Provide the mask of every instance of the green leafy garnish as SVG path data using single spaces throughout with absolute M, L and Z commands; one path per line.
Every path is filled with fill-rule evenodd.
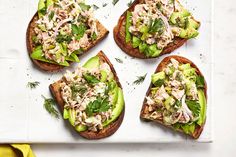
M 137 76 L 137 80 L 134 81 L 133 84 L 138 85 L 144 82 L 145 79 L 147 75 L 147 72 L 145 75 L 141 76 Z
M 72 40 L 72 36 L 70 35 L 65 35 L 59 34 L 58 36 L 57 34 L 56 41 L 59 43 L 65 42 L 70 43 Z
M 42 96 L 44 99 L 44 107 L 47 111 L 47 112 L 53 116 L 54 117 L 58 119 L 59 119 L 59 114 L 57 110 L 55 108 L 56 104 L 54 100 L 54 99 L 51 98 L 47 98 L 42 95 Z
M 149 28 L 150 26 L 149 31 L 149 33 L 154 33 L 158 32 L 158 34 L 162 34 L 164 32 L 165 26 L 165 25 L 162 19 L 160 18 L 158 19 L 153 20 L 155 21 L 151 20 L 150 24 Z
M 87 92 L 87 88 L 84 86 L 79 86 L 75 84 L 72 84 L 70 88 L 71 88 L 72 93 L 72 97 L 75 98 L 78 93 L 82 95 L 86 92 Z
M 53 18 L 55 13 L 53 10 L 49 15 L 48 17 L 50 22 Z
M 84 11 L 88 10 L 92 7 L 89 5 L 84 4 L 86 3 L 79 3 L 80 8 Z
M 31 89 L 35 89 L 38 85 L 39 87 L 40 82 L 36 81 L 34 82 L 29 82 L 27 83 L 27 87 Z
M 80 23 L 79 26 L 78 26 L 74 24 L 70 25 L 73 27 L 71 27 L 72 31 L 73 34 L 77 35 L 76 38 L 78 40 L 84 36 L 85 32 L 87 29 L 86 25 L 84 23 Z
M 196 82 L 197 88 L 204 88 L 205 84 L 204 77 L 202 76 L 197 76 L 196 78 Z
M 164 83 L 164 79 L 159 79 L 153 84 L 157 87 L 161 87 Z
M 116 5 L 119 0 L 113 0 L 112 4 L 115 5 Z
M 195 117 L 199 117 L 201 107 L 200 106 L 199 102 L 197 101 L 190 100 L 186 100 L 186 103 L 189 109 L 191 110 Z
M 104 98 L 98 97 L 97 100 L 94 101 L 89 103 L 86 108 L 85 111 L 88 116 L 92 116 L 94 112 L 95 113 L 99 113 L 108 111 L 110 109 L 109 100 L 108 102 L 108 97 Z
M 134 0 L 130 0 L 129 4 L 128 2 L 127 5 L 129 7 L 132 5 L 133 1 Z
M 83 78 L 88 82 L 86 83 L 93 84 L 101 82 L 94 76 L 88 73 L 87 74 L 83 74 Z
M 91 37 L 91 38 L 93 41 L 97 39 L 97 34 L 94 32 Z
M 115 59 L 117 62 L 122 64 L 123 62 L 123 60 L 119 58 L 115 58 Z

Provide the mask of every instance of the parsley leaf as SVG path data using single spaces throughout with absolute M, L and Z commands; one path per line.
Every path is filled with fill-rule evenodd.
M 104 98 L 99 97 L 94 101 L 89 103 L 86 108 L 85 111 L 88 116 L 92 116 L 95 113 L 99 113 L 108 111 L 110 107 L 108 99 L 108 97 Z
M 47 112 L 56 118 L 59 119 L 59 114 L 57 110 L 55 108 L 56 104 L 54 100 L 55 99 L 49 98 L 47 98 L 42 95 L 42 96 L 44 99 L 44 107 L 47 111 Z
M 197 88 L 204 88 L 205 84 L 204 77 L 202 76 L 197 76 L 196 81 Z
M 93 84 L 101 82 L 94 76 L 88 73 L 87 74 L 83 74 L 83 78 L 90 84 Z
M 143 83 L 147 75 L 147 72 L 145 75 L 141 76 L 137 76 L 137 80 L 136 80 L 132 83 L 138 85 L 142 83 Z
M 87 28 L 85 24 L 81 23 L 80 22 L 79 26 L 78 26 L 74 24 L 71 25 L 72 33 L 78 36 L 75 38 L 78 40 L 83 37 Z
M 186 100 L 186 103 L 188 107 L 193 113 L 195 117 L 198 117 L 200 114 L 200 105 L 198 101 L 188 100 Z
M 161 18 L 157 19 L 153 20 L 155 21 L 151 20 L 150 24 L 149 28 L 150 26 L 149 30 L 149 33 L 154 33 L 158 32 L 158 34 L 162 34 L 164 31 L 165 25 L 162 19 Z

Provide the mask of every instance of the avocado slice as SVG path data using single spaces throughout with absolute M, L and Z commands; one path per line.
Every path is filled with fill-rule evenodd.
M 54 4 L 53 0 L 46 0 L 46 3 L 47 7 L 48 7 Z
M 196 69 L 194 68 L 188 68 L 190 69 L 185 69 L 183 72 L 184 76 L 187 77 L 195 76 L 196 74 Z
M 198 118 L 197 124 L 201 126 L 205 121 L 206 119 L 206 107 L 207 107 L 206 105 L 207 101 L 206 103 L 206 99 L 204 91 L 205 90 L 199 89 L 198 92 L 199 101 L 200 105 L 201 106 L 199 120 Z
M 132 13 L 129 11 L 127 11 L 126 20 L 125 28 L 126 36 L 125 37 L 126 43 L 130 42 L 132 37 L 130 32 L 129 31 L 130 25 L 131 27 L 131 21 Z
M 117 104 L 118 97 L 119 87 L 117 86 L 112 90 L 111 94 L 112 92 L 112 104 L 115 108 L 116 102 Z
M 155 44 L 148 46 L 148 50 L 147 53 L 148 51 L 148 56 L 155 57 L 159 56 L 162 51 L 163 50 L 158 49 L 156 44 Z
M 65 119 L 69 119 L 69 110 L 64 108 L 63 113 L 63 118 Z
M 132 41 L 132 46 L 133 48 L 137 48 L 140 44 L 141 43 L 141 39 L 137 38 L 139 37 L 133 36 Z
M 187 64 L 183 64 L 179 66 L 179 69 L 183 71 L 191 68 L 191 66 L 188 62 Z
M 161 86 L 159 85 L 163 82 L 164 83 L 165 76 L 165 72 L 163 71 L 156 73 L 151 76 L 151 80 L 154 85 L 159 86 Z
M 75 123 L 76 113 L 74 109 L 69 109 L 69 113 L 68 111 L 69 115 L 69 121 L 72 126 L 75 126 Z
M 82 66 L 85 68 L 91 69 L 94 68 L 98 68 L 100 64 L 100 60 L 98 56 L 95 56 L 91 58 Z
M 179 12 L 173 12 L 170 18 L 170 22 L 175 25 L 179 24 L 178 23 L 178 22 L 182 23 L 185 22 L 185 18 L 191 15 L 189 11 L 187 10 L 183 10 Z
M 181 31 L 179 35 L 179 37 L 189 39 L 190 38 L 194 38 L 198 36 L 199 34 L 199 32 L 193 28 L 189 28 L 185 29 L 181 29 Z
M 87 130 L 87 126 L 80 124 L 82 125 L 75 126 L 75 130 L 79 132 L 82 132 Z
M 196 30 L 200 27 L 200 23 L 191 18 L 189 18 L 187 24 L 187 28 L 194 28 Z
M 139 51 L 143 53 L 147 48 L 149 46 L 144 42 L 143 42 L 139 44 Z
M 43 15 L 44 15 L 46 11 L 46 7 L 45 0 L 39 0 L 38 7 L 38 15 L 40 19 Z
M 124 98 L 122 89 L 119 87 L 118 90 L 118 97 L 116 105 L 112 112 L 112 118 L 104 122 L 103 125 L 105 127 L 117 119 L 120 115 L 123 110 L 124 106 Z
M 165 107 L 168 111 L 171 111 L 171 106 L 173 106 L 175 102 L 175 99 L 171 96 L 167 98 L 164 103 Z
M 108 75 L 106 71 L 102 70 L 101 71 L 101 77 L 100 81 L 103 82 L 105 82 L 107 79 Z

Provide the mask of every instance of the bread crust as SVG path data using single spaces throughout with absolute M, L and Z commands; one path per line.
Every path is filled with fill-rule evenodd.
M 78 132 L 80 135 L 81 136 L 87 139 L 89 139 L 91 140 L 104 138 L 110 136 L 116 132 L 120 126 L 123 120 L 125 112 L 125 107 L 124 107 L 122 112 L 118 118 L 113 122 L 103 129 L 97 132 L 87 131 L 82 132 Z M 61 94 L 60 83 L 64 82 L 64 81 L 63 77 L 62 79 L 54 83 L 49 86 L 50 90 L 58 105 L 62 114 L 63 114 L 64 104 L 64 102 Z M 122 87 L 119 81 L 118 77 L 114 68 L 112 64 L 106 56 L 101 50 L 97 55 L 103 61 L 107 63 L 110 67 L 114 75 L 114 79 L 115 79 L 119 87 L 122 89 Z
M 38 13 L 36 12 L 34 16 L 32 18 L 28 25 L 26 35 L 26 44 L 29 55 L 29 57 L 32 53 L 35 47 L 35 45 L 32 40 L 32 38 L 35 34 L 34 29 L 36 26 L 36 22 L 38 19 Z M 81 55 L 87 52 L 97 44 L 100 42 L 108 35 L 109 31 L 97 20 L 97 23 L 99 35 L 98 34 L 97 40 L 90 42 L 90 44 L 86 47 Z M 52 71 L 57 71 L 64 68 L 64 66 L 48 63 L 33 59 L 30 57 L 34 64 L 40 69 L 45 71 L 49 71 L 54 72 Z M 73 62 L 69 62 L 70 64 Z
M 187 39 L 176 37 L 173 40 L 173 42 L 169 43 L 163 50 L 159 56 L 155 57 L 149 57 L 144 54 L 145 53 L 140 52 L 138 48 L 133 48 L 131 42 L 127 43 L 126 44 L 125 37 L 125 27 L 127 11 L 131 11 L 132 12 L 137 4 L 143 3 L 143 0 L 135 0 L 132 4 L 121 16 L 118 21 L 118 23 L 113 30 L 114 39 L 117 44 L 124 52 L 133 57 L 139 58 L 142 59 L 156 58 L 162 55 L 171 53 L 172 52 L 176 49 L 180 47 L 185 43 L 186 43 Z
M 170 61 L 171 58 L 173 58 L 179 62 L 180 63 L 184 64 L 189 63 L 191 66 L 192 67 L 196 69 L 196 73 L 201 76 L 204 77 L 201 72 L 198 68 L 193 62 L 186 58 L 180 56 L 174 55 L 170 56 L 169 56 L 163 59 L 155 71 L 155 73 L 161 72 L 167 65 Z M 144 99 L 143 104 L 141 111 L 140 116 L 141 119 L 147 121 L 153 121 L 165 126 L 174 129 L 172 130 L 176 130 L 174 127 L 165 125 L 162 120 L 151 120 L 147 118 L 148 112 L 148 105 L 146 103 L 146 99 Z M 200 136 L 205 124 L 205 121 L 202 125 L 197 127 L 192 135 L 189 135 L 193 138 L 196 139 Z M 204 92 L 206 99 L 207 102 L 207 84 L 205 80 Z M 151 83 L 146 94 L 147 97 L 150 93 L 153 86 L 153 84 Z M 184 133 L 183 130 L 179 129 L 177 129 L 178 132 L 180 132 Z

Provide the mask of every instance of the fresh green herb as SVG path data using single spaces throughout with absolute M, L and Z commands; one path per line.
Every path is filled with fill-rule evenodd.
M 93 84 L 101 82 L 94 76 L 88 73 L 87 74 L 83 74 L 83 78 L 90 84 Z
M 43 8 L 38 11 L 38 12 L 43 15 L 46 15 L 47 9 L 46 7 Z
M 198 101 L 188 100 L 186 100 L 186 103 L 188 107 L 193 113 L 195 117 L 198 117 L 200 114 L 200 105 Z
M 55 108 L 56 104 L 54 100 L 54 99 L 51 98 L 47 98 L 42 95 L 42 96 L 44 99 L 44 107 L 47 111 L 47 112 L 53 116 L 54 117 L 58 119 L 59 119 L 59 114 L 57 110 Z
M 73 27 L 71 27 L 72 31 L 73 34 L 77 35 L 76 39 L 78 40 L 83 37 L 87 28 L 85 24 L 84 23 L 80 23 L 79 26 L 78 26 L 74 24 L 70 25 Z
M 119 58 L 115 58 L 115 59 L 117 62 L 122 64 L 123 62 L 123 60 Z
M 99 97 L 94 101 L 89 103 L 86 108 L 85 111 L 88 116 L 92 116 L 94 112 L 95 113 L 99 113 L 108 111 L 110 107 L 108 99 L 108 97 L 103 98 Z
M 197 88 L 204 88 L 205 84 L 204 77 L 202 76 L 197 76 L 196 78 L 196 82 Z
M 116 5 L 119 0 L 113 0 L 112 4 L 115 5 Z
M 159 79 L 153 84 L 157 87 L 161 87 L 164 83 L 164 79 Z
M 72 93 L 72 97 L 75 98 L 78 93 L 82 95 L 86 92 L 87 92 L 87 88 L 84 86 L 79 86 L 75 84 L 72 84 L 70 88 L 71 88 Z
M 84 11 L 88 10 L 92 7 L 89 5 L 84 4 L 86 3 L 79 3 L 80 8 Z
M 176 100 L 174 104 L 175 107 L 178 108 L 181 106 L 181 101 L 180 100 Z
M 40 82 L 36 81 L 34 82 L 29 82 L 27 83 L 27 87 L 31 89 L 35 89 L 38 85 L 39 87 Z
M 65 42 L 70 43 L 72 40 L 72 36 L 70 35 L 63 35 L 59 34 L 58 36 L 57 34 L 56 41 L 59 43 Z
M 94 32 L 91 37 L 92 41 L 96 40 L 97 38 L 97 34 Z
M 102 6 L 102 7 L 106 7 L 108 4 L 107 3 L 103 3 Z
M 153 20 L 155 21 L 151 20 L 150 24 L 149 28 L 150 26 L 149 31 L 149 33 L 154 33 L 158 32 L 158 34 L 162 34 L 164 32 L 165 26 L 165 25 L 162 19 L 160 18 L 158 19 Z
M 53 18 L 55 13 L 53 10 L 49 15 L 48 17 L 50 22 Z
M 145 79 L 147 75 L 147 72 L 145 75 L 141 76 L 137 76 L 137 80 L 134 81 L 133 84 L 138 85 L 144 82 Z
M 130 0 L 129 4 L 128 2 L 127 5 L 129 7 L 132 5 L 133 1 L 134 0 Z
M 92 6 L 94 10 L 98 10 L 99 8 L 97 5 L 93 4 Z

